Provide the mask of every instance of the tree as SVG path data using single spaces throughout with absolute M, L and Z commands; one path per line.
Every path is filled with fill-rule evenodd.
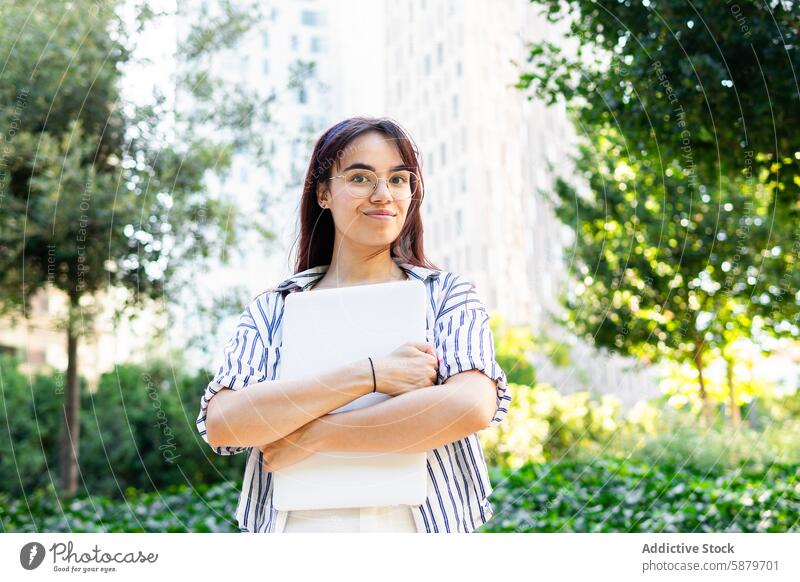
M 737 177 L 750 168 L 755 176 L 766 171 L 765 182 L 774 187 L 775 218 L 791 228 L 800 214 L 800 141 L 795 130 L 800 124 L 800 90 L 796 79 L 800 64 L 800 6 L 797 2 L 744 0 L 736 3 L 709 0 L 652 2 L 573 0 L 531 0 L 544 9 L 550 22 L 569 22 L 571 40 L 577 42 L 577 53 L 569 57 L 565 50 L 547 41 L 531 45 L 530 68 L 521 74 L 518 88 L 532 90 L 552 103 L 562 98 L 571 104 L 584 125 L 601 126 L 617 125 L 634 151 L 644 150 L 665 160 L 690 160 L 702 183 L 713 183 L 721 177 Z
M 5 62 L 0 85 L 0 128 L 5 129 L 0 184 L 0 309 L 3 313 L 28 315 L 31 296 L 50 285 L 67 294 L 69 307 L 64 323 L 68 354 L 60 464 L 63 494 L 73 495 L 77 485 L 80 393 L 77 351 L 79 338 L 92 331 L 91 318 L 99 295 L 113 288 L 127 291 L 122 311 L 130 315 L 146 306 L 156 308 L 167 284 L 183 266 L 209 256 L 212 248 L 236 244 L 237 212 L 230 204 L 208 197 L 205 179 L 208 172 L 225 172 L 238 141 L 251 127 L 240 119 L 201 118 L 169 109 L 162 94 L 145 106 L 125 102 L 119 88 L 122 68 L 131 60 L 134 35 L 120 16 L 121 2 L 53 1 L 33 8 L 21 1 L 5 2 L 0 9 L 0 54 Z M 211 35 L 190 34 L 187 42 L 197 49 L 179 53 L 200 67 L 205 53 L 233 43 L 247 21 L 255 22 L 248 7 L 237 12 L 226 2 L 223 14 L 238 25 L 217 24 Z M 220 99 L 219 87 L 209 81 L 188 87 L 197 104 L 212 109 Z M 226 106 L 237 111 L 251 111 L 263 104 L 226 99 Z M 138 6 L 138 25 L 160 16 L 145 3 Z M 209 132 L 216 122 L 221 131 Z M 204 78 L 199 68 L 195 80 Z
M 530 69 L 522 73 L 517 87 L 553 102 L 564 98 L 585 141 L 576 161 L 578 173 L 589 185 L 589 194 L 562 179 L 556 187 L 558 216 L 575 231 L 577 242 L 574 252 L 581 286 L 565 298 L 571 328 L 602 346 L 654 360 L 666 357 L 695 363 L 707 421 L 711 411 L 702 372 L 714 348 L 722 352 L 737 336 L 754 334 L 754 327 L 775 334 L 798 335 L 798 258 L 791 248 L 798 215 L 800 143 L 792 129 L 800 119 L 797 88 L 787 71 L 800 64 L 796 46 L 800 8 L 796 3 L 783 5 L 667 2 L 653 3 L 533 0 L 546 9 L 550 21 L 566 20 L 578 48 L 574 56 L 547 41 L 531 46 Z
M 665 358 L 691 362 L 696 368 L 707 423 L 710 419 L 712 407 L 702 375 L 711 349 L 731 339 L 711 324 L 715 317 L 737 327 L 748 327 L 744 302 L 759 279 L 746 283 L 752 250 L 762 245 L 769 232 L 764 216 L 768 209 L 763 202 L 756 208 L 757 197 L 736 188 L 723 188 L 718 192 L 706 186 L 699 186 L 700 196 L 685 196 L 688 177 L 677 164 L 662 173 L 653 170 L 649 158 L 639 159 L 623 153 L 620 135 L 605 129 L 590 144 L 582 147 L 576 163 L 578 173 L 588 181 L 590 194 L 581 194 L 568 181 L 558 180 L 556 214 L 566 224 L 575 225 L 576 243 L 567 259 L 575 265 L 573 273 L 580 281 L 564 296 L 566 324 L 571 330 L 599 346 L 654 362 Z M 761 217 L 760 227 L 752 226 L 745 241 L 736 235 L 743 217 L 733 209 L 749 204 L 752 219 Z

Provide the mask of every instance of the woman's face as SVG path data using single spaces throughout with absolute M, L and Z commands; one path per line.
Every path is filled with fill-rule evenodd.
M 405 164 L 392 138 L 379 132 L 371 131 L 361 135 L 349 143 L 344 149 L 345 155 L 338 159 L 331 170 L 331 176 L 336 176 L 353 167 L 375 171 L 379 179 L 377 187 L 370 197 L 360 198 L 352 195 L 345 189 L 344 180 L 340 178 L 329 180 L 317 187 L 318 201 L 332 213 L 337 235 L 341 242 L 348 241 L 364 246 L 385 247 L 397 239 L 404 225 L 411 199 L 395 200 L 387 186 L 386 180 L 390 175 L 391 169 Z M 394 216 L 375 218 L 367 215 L 379 210 L 388 212 Z

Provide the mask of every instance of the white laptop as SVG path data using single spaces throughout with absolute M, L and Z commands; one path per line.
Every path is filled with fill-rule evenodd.
M 423 283 L 418 280 L 401 281 L 290 293 L 285 298 L 280 371 L 280 378 L 285 379 L 314 376 L 352 361 L 389 354 L 406 341 L 426 341 L 426 308 L 427 294 Z M 273 506 L 283 511 L 423 504 L 427 493 L 426 453 L 335 452 L 314 454 L 299 462 L 274 472 Z M 391 397 L 381 393 L 373 393 L 353 400 L 330 414 L 376 404 Z

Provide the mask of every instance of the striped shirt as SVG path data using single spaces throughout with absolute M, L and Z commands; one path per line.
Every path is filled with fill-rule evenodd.
M 426 338 L 435 348 L 439 361 L 437 385 L 463 370 L 478 369 L 497 382 L 496 410 L 491 425 L 496 425 L 505 417 L 511 398 L 505 373 L 495 360 L 494 339 L 489 324 L 489 316 L 472 283 L 454 272 L 433 270 L 397 261 L 408 277 L 423 281 L 427 290 Z M 322 265 L 297 273 L 254 299 L 241 315 L 238 324 L 224 350 L 218 371 L 207 387 L 201 399 L 201 408 L 196 423 L 200 435 L 208 443 L 205 420 L 209 401 L 223 386 L 239 391 L 250 384 L 280 378 L 280 361 L 284 299 L 287 293 L 308 290 L 327 272 L 328 265 Z M 475 433 L 427 452 L 427 497 L 424 504 L 411 507 L 418 532 L 471 532 L 492 517 L 493 509 L 489 499 L 492 490 L 479 435 Z M 289 512 L 276 510 L 272 505 L 273 482 L 271 473 L 262 469 L 263 455 L 259 447 L 211 447 L 219 455 L 232 455 L 248 451 L 248 456 L 236 515 L 241 533 L 282 532 Z

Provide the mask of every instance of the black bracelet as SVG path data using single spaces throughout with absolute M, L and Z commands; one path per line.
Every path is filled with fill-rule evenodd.
M 376 384 L 374 366 L 371 357 L 368 357 L 372 369 L 373 383 L 373 393 L 376 392 Z

